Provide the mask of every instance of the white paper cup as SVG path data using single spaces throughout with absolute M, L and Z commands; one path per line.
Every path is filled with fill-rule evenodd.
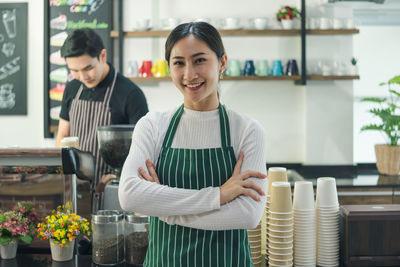
M 325 207 L 329 207 L 339 205 L 335 178 L 331 177 L 321 177 L 317 179 L 317 185 L 316 204 L 317 208 L 327 206 Z
M 314 200 L 314 193 L 313 186 L 312 182 L 308 181 L 297 181 L 294 186 L 293 201 L 293 209 L 296 210 L 311 210 L 315 209 Z

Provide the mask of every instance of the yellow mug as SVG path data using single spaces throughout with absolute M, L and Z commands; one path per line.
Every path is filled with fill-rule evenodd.
M 167 61 L 165 60 L 156 60 L 156 61 L 151 70 L 152 73 L 154 77 L 165 77 L 169 75 L 169 69 L 168 71 Z

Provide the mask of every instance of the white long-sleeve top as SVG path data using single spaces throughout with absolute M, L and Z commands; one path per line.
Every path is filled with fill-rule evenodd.
M 133 211 L 152 216 L 156 216 L 169 224 L 176 224 L 188 227 L 207 230 L 250 229 L 256 227 L 261 219 L 265 206 L 267 191 L 267 179 L 249 178 L 259 185 L 265 193 L 258 202 L 247 196 L 242 195 L 224 205 L 220 206 L 220 187 L 207 187 L 199 190 L 175 188 L 147 181 L 139 178 L 138 167 L 146 169 L 145 160 L 148 158 L 156 163 L 171 119 L 178 108 L 166 112 L 150 112 L 137 122 L 133 135 L 131 148 L 122 170 L 119 187 L 119 199 L 121 207 L 127 211 Z M 259 123 L 252 119 L 226 108 L 230 125 L 231 144 L 234 150 L 237 159 L 239 152 L 245 153 L 241 171 L 252 170 L 266 174 L 266 143 L 265 132 Z M 221 147 L 219 110 L 207 111 L 195 111 L 184 108 L 171 148 L 199 149 Z

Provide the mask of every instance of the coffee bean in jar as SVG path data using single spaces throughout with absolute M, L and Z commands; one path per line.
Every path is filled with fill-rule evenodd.
M 145 259 L 148 247 L 149 229 L 149 217 L 132 213 L 127 213 L 125 216 L 125 226 L 126 262 L 130 264 L 142 264 Z
M 102 265 L 115 265 L 123 262 L 125 258 L 124 249 L 124 243 L 125 245 L 123 226 L 124 228 L 124 221 L 123 219 L 124 215 L 121 211 L 107 210 L 100 210 L 92 214 L 92 230 L 93 234 L 92 251 L 92 259 L 94 263 Z

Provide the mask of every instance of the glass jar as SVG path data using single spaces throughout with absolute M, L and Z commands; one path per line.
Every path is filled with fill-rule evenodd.
M 124 216 L 121 211 L 111 210 L 100 210 L 92 215 L 92 230 L 93 234 L 92 253 L 92 259 L 94 263 L 104 265 L 113 265 L 118 264 L 124 261 Z
M 148 245 L 149 223 L 149 216 L 135 214 L 133 213 L 127 213 L 125 216 L 125 234 L 126 262 L 130 264 L 141 264 L 144 262 L 147 251 Z

